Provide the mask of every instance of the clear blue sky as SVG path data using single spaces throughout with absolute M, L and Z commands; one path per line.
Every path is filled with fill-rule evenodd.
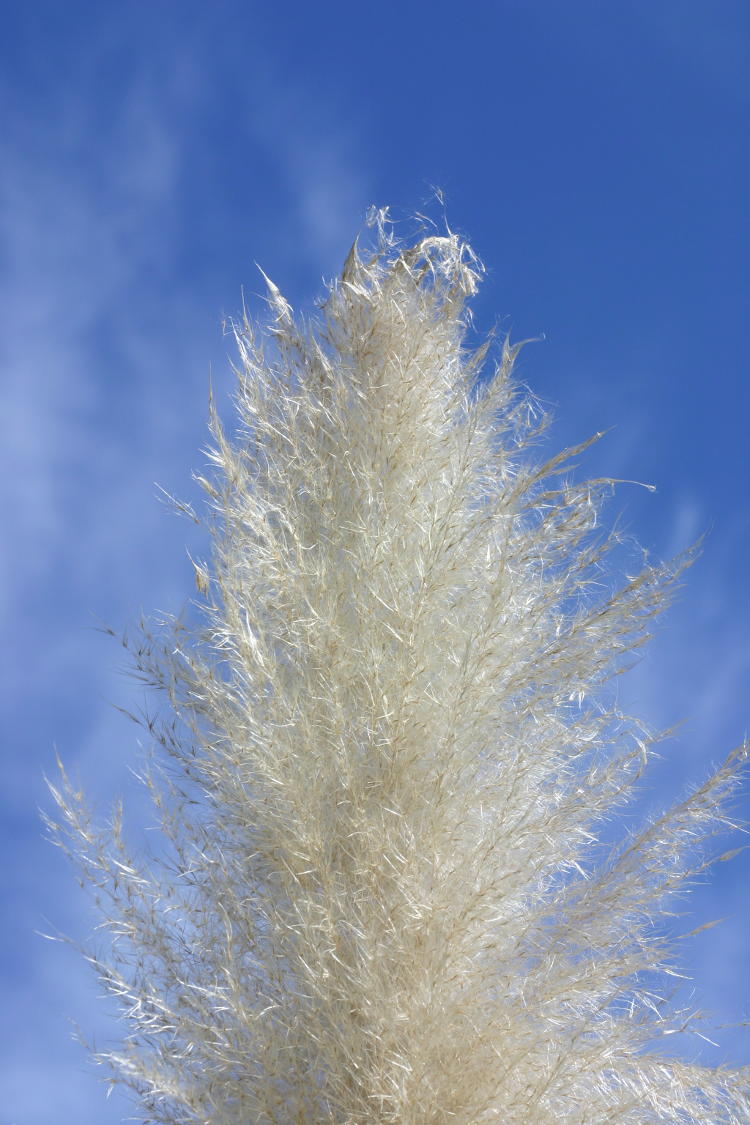
M 119 1094 L 110 1099 L 70 1036 L 69 1017 L 104 1042 L 112 1031 L 98 989 L 72 951 L 34 935 L 53 926 L 82 938 L 93 921 L 61 856 L 42 841 L 37 814 L 56 746 L 103 810 L 122 791 L 143 817 L 127 768 L 137 764 L 137 731 L 113 706 L 139 702 L 117 646 L 94 629 L 100 619 L 121 630 L 143 610 L 178 610 L 194 581 L 184 546 L 197 547 L 197 531 L 162 508 L 154 485 L 190 497 L 190 471 L 202 468 L 209 369 L 222 402 L 232 386 L 221 318 L 261 291 L 257 260 L 297 307 L 306 307 L 339 267 L 370 203 L 390 205 L 396 218 L 427 206 L 436 185 L 445 193 L 450 224 L 467 234 L 489 270 L 475 313 L 480 328 L 498 320 L 516 336 L 546 337 L 524 353 L 521 375 L 556 412 L 558 445 L 613 426 L 588 460 L 588 471 L 654 483 L 656 494 L 624 484 L 610 508 L 657 558 L 670 555 L 707 530 L 705 550 L 650 653 L 622 686 L 622 699 L 656 728 L 685 720 L 653 778 L 655 804 L 685 787 L 742 738 L 748 724 L 750 517 L 748 513 L 748 107 L 750 100 L 750 9 L 744 0 L 503 1 L 463 3 L 239 2 L 55 3 L 3 4 L 0 82 L 0 390 L 4 436 L 0 472 L 2 527 L 4 781 L 1 797 L 2 866 L 0 1120 L 5 1125 L 108 1125 L 126 1112 Z M 720 1024 L 750 1019 L 748 860 L 743 854 L 695 893 L 692 926 L 726 914 L 728 921 L 698 937 L 687 951 L 699 1006 L 714 1010 Z M 749 1032 L 722 1029 L 717 1046 L 687 1044 L 708 1061 L 750 1062 Z

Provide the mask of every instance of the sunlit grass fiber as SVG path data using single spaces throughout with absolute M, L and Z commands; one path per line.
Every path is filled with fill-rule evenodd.
M 132 645 L 140 675 L 166 692 L 170 718 L 149 721 L 156 749 L 146 775 L 163 838 L 152 857 L 132 856 L 118 823 L 99 829 L 66 778 L 55 788 L 62 812 L 56 838 L 75 853 L 111 933 L 111 948 L 90 956 L 127 1025 L 121 1047 L 101 1054 L 114 1079 L 135 1089 L 144 1120 L 213 1125 L 375 1125 L 737 1123 L 750 1121 L 747 1074 L 692 1065 L 668 1056 L 669 1034 L 690 1024 L 670 992 L 676 960 L 667 922 L 679 896 L 711 860 L 710 838 L 730 824 L 726 805 L 745 755 L 739 750 L 681 804 L 639 828 L 612 829 L 634 798 L 653 742 L 645 728 L 616 709 L 612 680 L 643 641 L 687 560 L 656 567 L 641 560 L 628 578 L 611 558 L 618 537 L 598 524 L 608 480 L 575 482 L 571 463 L 583 446 L 542 461 L 537 454 L 544 417 L 511 377 L 516 350 L 509 342 L 471 350 L 466 306 L 483 272 L 468 246 L 450 232 L 399 245 L 381 216 L 373 249 L 352 251 L 312 325 L 299 321 L 271 282 L 266 327 L 237 323 L 239 425 L 230 439 L 213 415 L 212 472 L 203 477 L 214 556 L 195 565 L 202 612 Z

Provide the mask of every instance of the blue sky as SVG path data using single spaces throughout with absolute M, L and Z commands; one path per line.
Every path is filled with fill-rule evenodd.
M 681 790 L 742 739 L 748 725 L 750 517 L 748 507 L 748 105 L 750 101 L 750 10 L 742 0 L 664 0 L 397 4 L 196 2 L 4 4 L 0 65 L 0 400 L 5 433 L 1 457 L 4 775 L 0 808 L 3 863 L 1 1125 L 103 1125 L 121 1120 L 128 1104 L 105 1089 L 70 1035 L 71 1018 L 103 1043 L 113 1031 L 98 989 L 73 951 L 34 935 L 50 926 L 82 938 L 95 923 L 62 857 L 43 841 L 36 807 L 49 807 L 43 780 L 57 748 L 103 811 L 119 792 L 143 816 L 128 768 L 137 765 L 138 731 L 114 708 L 138 701 L 118 647 L 95 628 L 102 619 L 120 631 L 142 611 L 178 610 L 193 588 L 186 546 L 199 551 L 199 533 L 159 503 L 156 485 L 190 498 L 190 472 L 202 469 L 209 371 L 222 403 L 231 391 L 230 344 L 220 325 L 245 299 L 260 312 L 258 261 L 296 306 L 309 307 L 324 278 L 336 274 L 369 204 L 390 205 L 397 219 L 430 206 L 436 186 L 444 191 L 450 223 L 467 234 L 489 269 L 475 312 L 480 328 L 498 321 L 516 337 L 545 336 L 522 356 L 521 376 L 556 412 L 556 445 L 612 427 L 587 460 L 588 471 L 654 483 L 657 493 L 623 484 L 610 508 L 656 558 L 668 556 L 707 531 L 706 548 L 650 651 L 621 687 L 623 701 L 657 728 L 685 721 L 653 774 L 653 803 Z M 686 950 L 698 1005 L 713 1011 L 719 1025 L 750 1019 L 748 856 L 742 855 L 695 892 L 693 925 L 727 915 Z M 684 1048 L 710 1061 L 750 1062 L 750 1032 L 723 1029 L 715 1048 L 697 1041 Z

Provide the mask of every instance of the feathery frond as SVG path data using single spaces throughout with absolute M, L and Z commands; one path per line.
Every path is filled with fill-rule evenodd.
M 750 1122 L 747 1074 L 688 1065 L 663 1053 L 663 1038 L 687 1023 L 664 990 L 676 963 L 662 921 L 710 858 L 708 840 L 730 823 L 725 809 L 745 751 L 733 755 L 682 804 L 611 847 L 599 842 L 603 828 L 634 795 L 653 740 L 637 721 L 617 712 L 608 683 L 642 642 L 685 563 L 648 565 L 618 586 L 607 557 L 615 537 L 601 530 L 598 515 L 609 480 L 573 482 L 571 465 L 587 443 L 539 464 L 535 450 L 544 419 L 511 378 L 516 349 L 506 342 L 490 374 L 487 348 L 468 349 L 466 305 L 483 272 L 470 248 L 452 233 L 398 246 L 382 223 L 374 252 L 353 248 L 312 327 L 297 321 L 275 285 L 268 280 L 269 324 L 257 331 L 246 318 L 237 325 L 239 430 L 231 441 L 212 414 L 214 474 L 203 483 L 212 515 L 213 561 L 194 563 L 204 619 L 195 629 L 176 622 L 166 642 L 145 631 L 135 656 L 143 677 L 166 690 L 173 717 L 153 730 L 166 753 L 148 776 L 166 849 L 146 862 L 131 856 L 116 817 L 110 831 L 94 827 L 72 785 L 59 787 L 63 840 L 69 838 L 111 930 L 111 955 L 91 958 L 129 1025 L 122 1047 L 104 1056 L 116 1080 L 137 1090 L 146 1119 L 165 1123 L 395 1125 L 606 1125 Z

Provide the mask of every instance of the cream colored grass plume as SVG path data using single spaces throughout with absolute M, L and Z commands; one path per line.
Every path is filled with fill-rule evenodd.
M 119 828 L 97 829 L 70 783 L 59 784 L 60 841 L 75 851 L 111 932 L 112 946 L 91 958 L 128 1025 L 122 1046 L 101 1056 L 115 1080 L 136 1090 L 142 1119 L 168 1123 L 398 1125 L 574 1125 L 749 1122 L 748 1074 L 706 1068 L 669 1057 L 670 1033 L 690 1027 L 690 1014 L 670 998 L 676 962 L 668 934 L 677 897 L 708 864 L 744 754 L 735 754 L 681 804 L 612 845 L 612 821 L 634 797 L 652 742 L 639 723 L 617 712 L 610 680 L 642 641 L 683 565 L 650 566 L 619 582 L 607 554 L 616 539 L 599 528 L 598 511 L 609 480 L 571 483 L 571 449 L 541 464 L 536 453 L 542 418 L 511 376 L 516 347 L 468 349 L 466 305 L 483 271 L 469 247 L 451 232 L 401 246 L 381 213 L 374 251 L 353 249 L 313 325 L 302 324 L 270 281 L 268 325 L 237 324 L 239 429 L 231 441 L 213 416 L 213 473 L 207 481 L 214 559 L 195 568 L 203 609 L 199 625 L 175 624 L 166 638 L 145 633 L 133 649 L 141 676 L 166 690 L 171 719 L 149 721 L 157 748 L 147 777 L 163 834 L 158 854 L 134 859 Z

